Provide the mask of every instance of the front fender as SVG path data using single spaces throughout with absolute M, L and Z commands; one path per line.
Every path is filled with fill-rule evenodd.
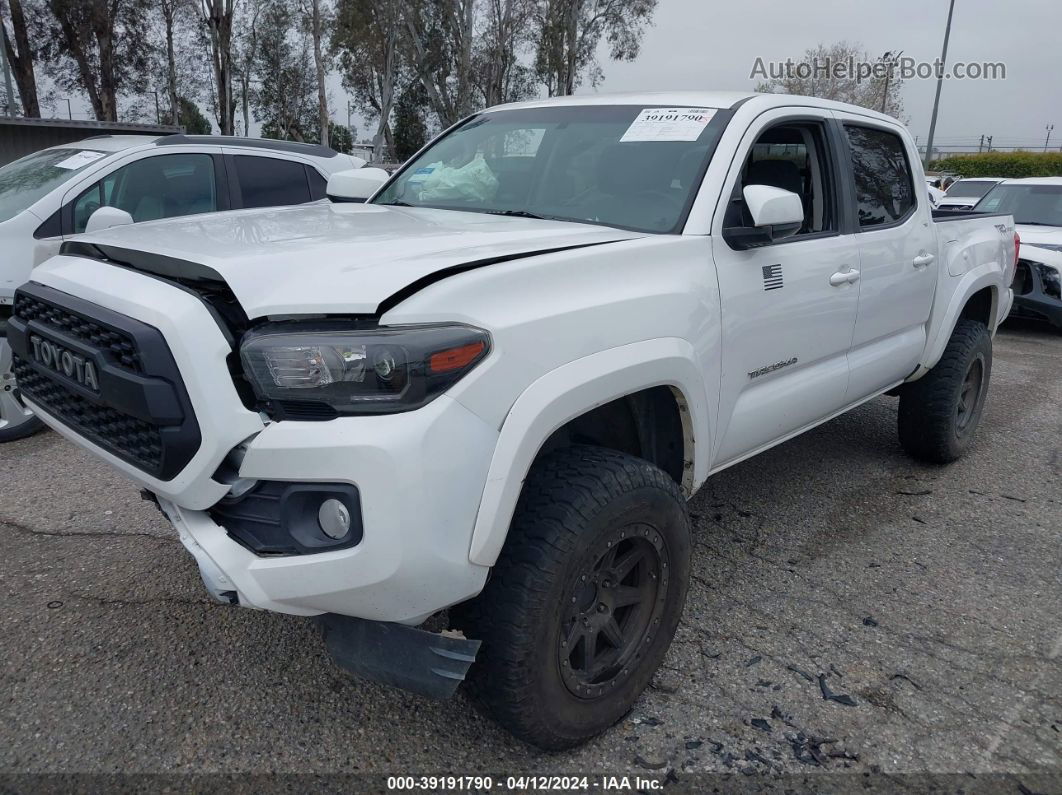
M 571 362 L 534 381 L 516 400 L 504 421 L 489 469 L 470 546 L 469 557 L 473 563 L 489 566 L 494 564 L 502 548 L 526 476 L 541 447 L 551 435 L 569 421 L 596 407 L 626 395 L 656 386 L 670 386 L 680 394 L 684 403 L 683 422 L 687 437 L 686 460 L 694 463 L 686 489 L 689 494 L 707 478 L 709 448 L 709 408 L 703 376 L 697 365 L 693 346 L 680 338 L 659 338 L 613 348 Z

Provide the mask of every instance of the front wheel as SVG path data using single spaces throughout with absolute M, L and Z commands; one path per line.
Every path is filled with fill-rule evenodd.
M 959 321 L 939 362 L 919 380 L 903 387 L 900 397 L 898 420 L 899 439 L 904 449 L 915 458 L 934 463 L 949 463 L 961 457 L 971 446 L 985 405 L 992 367 L 992 341 L 988 328 L 982 323 L 964 318 Z
M 44 425 L 23 403 L 19 395 L 12 368 L 12 350 L 6 339 L 0 339 L 0 443 L 17 440 L 33 434 L 42 429 Z
M 689 578 L 691 543 L 686 503 L 677 485 L 662 471 L 644 460 L 605 449 L 577 445 L 547 456 L 533 467 L 521 496 L 506 545 L 481 596 L 451 611 L 455 624 L 483 642 L 479 658 L 469 682 L 491 714 L 518 737 L 543 749 L 563 749 L 586 741 L 623 718 L 648 683 L 671 643 L 684 605 Z

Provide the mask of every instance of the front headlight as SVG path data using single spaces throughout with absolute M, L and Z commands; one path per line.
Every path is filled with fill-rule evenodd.
M 1043 288 L 1044 292 L 1048 295 L 1057 299 L 1062 299 L 1062 277 L 1060 277 L 1060 271 L 1048 265 L 1041 263 L 1036 263 L 1037 268 Z
M 247 334 L 240 351 L 244 372 L 260 400 L 265 401 L 271 414 L 280 418 L 325 419 L 338 415 L 393 413 L 420 408 L 450 387 L 486 356 L 491 343 L 487 331 L 463 325 L 384 327 L 362 330 L 307 329 L 303 324 L 280 323 Z

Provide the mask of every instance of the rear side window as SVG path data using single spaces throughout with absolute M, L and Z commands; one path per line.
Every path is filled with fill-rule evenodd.
M 870 228 L 898 223 L 914 210 L 916 202 L 911 171 L 903 141 L 898 135 L 879 129 L 845 125 L 850 147 L 858 208 L 858 219 L 861 228 Z
M 311 200 L 310 189 L 305 168 L 302 163 L 274 158 L 243 155 L 235 155 L 234 160 L 244 208 L 257 208 L 305 203 Z

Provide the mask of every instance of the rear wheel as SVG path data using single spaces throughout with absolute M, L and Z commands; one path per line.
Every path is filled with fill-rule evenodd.
M 6 339 L 0 339 L 0 443 L 17 440 L 33 434 L 42 429 L 44 425 L 24 404 L 20 398 L 12 369 L 12 355 L 11 348 Z
M 644 460 L 605 449 L 579 446 L 565 449 L 538 461 L 528 477 L 505 547 L 481 596 L 452 610 L 454 623 L 484 643 L 469 682 L 491 714 L 519 738 L 547 750 L 577 745 L 611 726 L 627 713 L 664 657 L 679 621 L 688 586 L 691 537 L 685 501 L 676 484 L 664 472 Z
M 959 321 L 939 362 L 922 378 L 904 387 L 900 396 L 898 423 L 900 441 L 905 450 L 915 458 L 936 463 L 948 463 L 961 457 L 972 444 L 986 401 L 992 366 L 992 343 L 989 331 L 983 323 L 966 319 Z

